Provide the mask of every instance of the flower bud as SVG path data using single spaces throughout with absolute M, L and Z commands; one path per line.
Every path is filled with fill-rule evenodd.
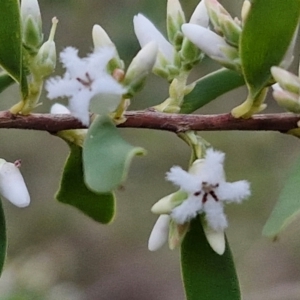
M 231 17 L 227 10 L 216 0 L 202 0 L 205 1 L 207 11 L 215 31 L 218 33 L 222 34 L 222 30 L 220 26 L 220 19 L 221 15 L 225 15 L 229 17 Z
M 200 0 L 202 1 L 198 4 L 191 17 L 189 23 L 192 24 L 198 25 L 207 28 L 209 24 L 209 18 L 205 3 L 205 1 L 204 0 Z
M 20 161 L 16 161 L 15 163 L 11 163 L 7 162 L 3 159 L 0 159 L 0 196 L 5 199 L 9 201 L 15 205 L 19 207 L 24 207 L 28 206 L 30 202 L 30 197 L 26 185 L 19 169 Z
M 158 49 L 157 43 L 154 40 L 142 48 L 138 53 L 133 59 L 127 70 L 124 81 L 124 85 L 128 87 L 128 93 L 132 96 L 142 88 L 144 84 L 146 77 L 151 71 L 156 61 Z
M 56 63 L 56 48 L 54 40 L 55 33 L 58 21 L 55 17 L 52 20 L 52 26 L 49 37 L 48 41 L 47 41 L 42 45 L 37 54 L 35 58 L 35 63 L 34 67 L 32 71 L 40 77 L 45 77 L 49 75 L 54 71 Z
M 41 15 L 39 5 L 37 0 L 21 0 L 21 17 L 22 23 L 23 41 L 24 45 L 29 49 L 34 52 L 36 52 L 43 40 Z
M 299 94 L 300 92 L 300 78 L 290 72 L 278 67 L 274 66 L 271 69 L 272 76 L 274 77 L 274 78 L 279 84 L 281 88 L 293 93 Z
M 151 251 L 155 251 L 162 247 L 166 242 L 168 238 L 169 226 L 170 221 L 171 217 L 168 215 L 161 215 L 157 220 L 153 228 L 149 238 L 148 245 L 148 249 Z
M 300 113 L 300 104 L 299 95 L 282 89 L 281 87 L 276 84 L 272 86 L 273 90 L 273 96 L 276 101 L 278 105 L 284 108 L 288 111 L 295 113 Z
M 108 65 L 108 69 L 110 73 L 113 73 L 115 69 L 124 69 L 124 64 L 122 60 L 120 58 L 117 49 L 115 45 L 111 40 L 106 32 L 101 26 L 97 24 L 93 26 L 92 33 L 94 48 L 96 50 L 102 47 L 106 47 L 113 48 L 114 50 L 114 57 L 109 61 Z
M 220 36 L 208 29 L 201 26 L 196 25 L 192 24 L 185 24 L 182 26 L 182 30 L 185 36 L 201 50 L 207 55 L 221 64 L 234 69 L 238 69 L 239 67 L 238 61 L 234 60 L 238 57 L 237 49 L 227 44 L 225 40 Z
M 227 42 L 231 45 L 238 47 L 239 43 L 239 39 L 242 31 L 241 27 L 232 19 L 232 17 L 227 15 L 221 14 L 219 18 L 220 26 L 223 34 Z
M 179 1 L 177 0 L 168 0 L 167 5 L 167 29 L 169 41 L 178 49 L 180 49 L 182 42 L 183 38 L 181 30 L 181 26 L 185 23 L 185 16 Z
M 134 30 L 139 42 L 141 49 L 150 42 L 155 41 L 158 45 L 158 53 L 155 65 L 153 71 L 157 75 L 168 78 L 168 80 L 174 78 L 174 76 L 178 75 L 179 69 L 177 61 L 178 57 L 174 48 L 165 38 L 153 24 L 145 17 L 141 14 L 139 14 L 133 18 L 134 26 Z

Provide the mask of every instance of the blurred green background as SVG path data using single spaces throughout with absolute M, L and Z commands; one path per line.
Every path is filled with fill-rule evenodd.
M 134 160 L 125 188 L 117 193 L 117 214 L 114 222 L 107 226 L 97 224 L 73 208 L 56 202 L 54 195 L 57 190 L 64 163 L 68 154 L 68 148 L 62 140 L 47 133 L 41 132 L 1 129 L 0 134 L 0 156 L 10 161 L 22 158 L 22 171 L 32 198 L 32 204 L 27 209 L 19 209 L 5 202 L 9 242 L 8 257 L 5 270 L 0 281 L 0 300 L 99 300 L 183 300 L 184 296 L 180 278 L 179 250 L 170 251 L 167 246 L 155 253 L 147 251 L 147 240 L 157 216 L 150 213 L 151 206 L 160 198 L 174 191 L 174 187 L 164 180 L 165 173 L 174 164 L 186 167 L 190 153 L 185 144 L 172 133 L 133 129 L 121 129 L 123 136 L 133 144 L 147 149 L 149 155 Z M 228 180 L 248 179 L 251 183 L 253 196 L 242 205 L 233 205 L 226 208 L 230 225 L 227 232 L 234 256 L 245 300 L 272 299 L 300 300 L 300 245 L 299 232 L 300 220 L 293 223 L 276 243 L 261 236 L 262 227 L 270 214 L 290 168 L 299 155 L 300 143 L 296 138 L 278 133 L 265 132 L 205 132 L 202 136 L 227 155 L 226 166 Z M 95 23 L 103 26 L 117 46 L 121 57 L 128 63 L 140 48 L 133 32 L 132 17 L 140 11 L 149 18 L 165 33 L 166 1 L 134 0 L 81 0 L 40 0 L 45 36 L 49 31 L 52 17 L 56 15 L 59 20 L 56 42 L 58 52 L 70 45 L 79 48 L 82 57 L 92 49 L 91 29 Z M 131 109 L 142 109 L 159 103 L 167 97 L 167 83 L 162 79 L 151 75 L 145 88 L 132 102 Z M 221 97 L 198 112 L 209 113 L 227 112 L 243 101 L 246 95 L 245 89 L 241 88 Z M 18 91 L 15 85 L 1 94 L 0 110 L 5 110 L 18 101 Z M 207 59 L 194 73 L 192 77 L 197 78 L 219 67 Z M 238 16 L 242 1 L 238 0 L 220 1 L 233 15 Z M 197 4 L 197 0 L 182 3 L 188 19 Z M 43 95 L 43 105 L 36 111 L 48 113 L 51 102 Z M 269 96 L 267 112 L 277 112 L 281 111 Z M 63 74 L 60 65 L 55 74 Z

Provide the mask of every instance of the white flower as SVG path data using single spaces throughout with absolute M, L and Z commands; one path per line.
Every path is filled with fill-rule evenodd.
M 179 187 L 189 195 L 183 203 L 172 210 L 171 216 L 176 223 L 181 224 L 188 222 L 194 218 L 200 213 L 204 213 L 208 224 L 213 230 L 223 230 L 228 226 L 225 214 L 223 209 L 224 203 L 229 203 L 234 202 L 239 203 L 246 198 L 250 196 L 250 184 L 246 181 L 239 181 L 231 183 L 225 181 L 225 176 L 223 166 L 225 155 L 221 152 L 209 149 L 206 154 L 205 159 L 195 161 L 189 172 L 185 171 L 179 167 L 173 167 L 167 174 L 167 179 Z
M 203 221 L 203 228 L 208 242 L 214 251 L 220 255 L 224 254 L 225 248 L 225 243 L 224 230 L 228 225 L 226 216 L 224 212 L 224 204 L 233 202 L 238 203 L 250 196 L 250 184 L 244 180 L 231 183 L 225 181 L 225 176 L 223 167 L 225 154 L 211 149 L 207 149 L 205 158 L 196 160 L 192 165 L 189 172 L 183 170 L 181 167 L 175 166 L 167 173 L 166 179 L 170 181 L 181 189 L 180 190 L 159 200 L 152 208 L 152 212 L 161 215 L 158 219 L 151 233 L 148 246 L 149 250 L 154 251 L 160 248 L 168 238 L 168 227 L 170 232 L 169 237 L 169 242 L 170 248 L 174 248 L 180 244 L 185 235 L 188 230 L 190 221 L 201 214 L 206 218 Z
M 19 169 L 22 161 L 18 160 L 14 163 L 10 163 L 5 161 L 4 159 L 0 159 L 0 197 L 1 197 L 9 201 L 15 205 L 19 207 L 27 207 L 30 203 L 30 197 L 26 185 Z
M 53 99 L 59 97 L 69 97 L 69 109 L 73 115 L 79 119 L 84 125 L 89 126 L 89 105 L 92 98 L 98 94 L 116 94 L 121 96 L 126 90 L 110 75 L 106 71 L 106 67 L 109 60 L 113 58 L 115 49 L 112 47 L 97 48 L 94 53 L 85 58 L 78 58 L 78 50 L 72 47 L 67 47 L 60 55 L 60 59 L 66 70 L 64 77 L 57 77 L 49 79 L 46 84 L 46 89 L 48 92 L 48 98 Z
M 160 54 L 163 55 L 164 59 L 172 65 L 174 60 L 175 55 L 175 51 L 173 47 L 153 24 L 153 23 L 140 13 L 136 16 L 135 15 L 133 20 L 134 26 L 134 30 L 137 37 L 140 45 L 142 48 L 149 43 L 153 41 L 157 43 L 159 50 Z

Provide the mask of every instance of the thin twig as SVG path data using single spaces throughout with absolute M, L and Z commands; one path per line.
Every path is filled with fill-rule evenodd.
M 249 119 L 235 119 L 229 114 L 207 115 L 196 115 L 170 114 L 148 111 L 128 111 L 124 116 L 128 119 L 123 123 L 118 125 L 118 127 L 127 128 L 143 128 L 170 131 L 173 132 L 182 132 L 190 130 L 201 131 L 216 131 L 233 130 L 256 131 L 278 131 L 284 133 L 294 128 L 297 128 L 297 123 L 300 119 L 300 115 L 290 114 L 292 113 L 265 114 L 255 115 Z M 70 115 L 37 114 L 33 114 L 26 116 L 12 114 L 8 111 L 2 111 L 0 114 L 0 128 L 7 128 L 28 129 L 46 131 L 53 133 L 63 130 L 86 128 L 77 119 Z

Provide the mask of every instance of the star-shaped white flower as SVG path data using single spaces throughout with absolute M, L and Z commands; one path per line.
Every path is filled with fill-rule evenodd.
M 52 99 L 60 97 L 69 97 L 69 109 L 73 115 L 79 119 L 84 125 L 89 126 L 89 105 L 92 98 L 99 94 L 112 94 L 121 95 L 126 91 L 111 75 L 106 72 L 107 63 L 114 57 L 115 49 L 112 47 L 97 48 L 94 52 L 87 57 L 83 58 L 78 58 L 78 50 L 72 47 L 68 47 L 60 53 L 60 59 L 66 71 L 63 77 L 57 77 L 49 79 L 46 84 L 46 89 L 48 92 L 48 98 Z
M 224 153 L 210 149 L 208 149 L 205 158 L 195 161 L 188 173 L 178 166 L 172 167 L 166 178 L 188 194 L 187 199 L 180 205 L 174 208 L 171 213 L 171 217 L 179 224 L 183 224 L 196 217 L 199 213 L 204 213 L 209 226 L 216 230 L 224 230 L 227 226 L 227 221 L 223 209 L 224 203 L 229 203 L 234 202 L 239 203 L 250 195 L 250 186 L 248 182 L 244 180 L 231 183 L 225 181 L 225 176 L 223 166 L 225 156 Z
M 250 184 L 245 180 L 233 182 L 226 182 L 223 164 L 224 162 L 225 154 L 211 149 L 207 149 L 205 158 L 196 160 L 192 165 L 188 172 L 177 166 L 172 167 L 170 171 L 166 174 L 166 179 L 180 188 L 180 190 L 159 200 L 152 208 L 152 212 L 161 215 L 158 220 L 151 233 L 148 246 L 150 250 L 155 251 L 161 247 L 168 237 L 168 225 L 172 226 L 173 237 L 169 235 L 169 244 L 171 248 L 178 245 L 187 231 L 189 222 L 199 215 L 203 215 L 205 219 L 203 226 L 207 239 L 212 248 L 220 255 L 224 253 L 225 247 L 224 229 L 228 226 L 227 218 L 224 212 L 224 204 L 233 202 L 238 203 L 250 196 Z

